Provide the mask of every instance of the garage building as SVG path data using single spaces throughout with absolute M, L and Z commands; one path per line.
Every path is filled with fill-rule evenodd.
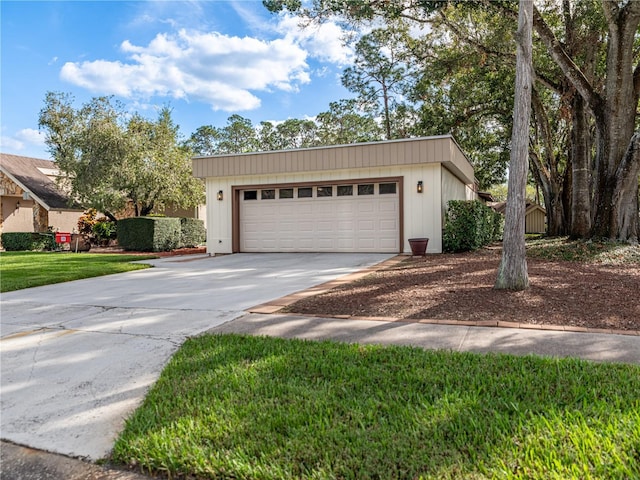
M 211 255 L 241 252 L 352 252 L 411 253 L 408 238 L 429 237 L 428 253 L 440 253 L 442 249 L 442 229 L 447 201 L 475 199 L 473 168 L 451 135 L 302 149 L 199 157 L 193 159 L 194 176 L 205 179 L 207 214 L 207 250 Z

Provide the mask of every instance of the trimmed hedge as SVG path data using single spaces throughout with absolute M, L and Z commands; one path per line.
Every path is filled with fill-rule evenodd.
M 478 200 L 470 201 L 453 200 L 448 202 L 448 206 L 445 218 L 445 225 L 443 235 L 443 249 L 447 252 L 457 252 L 475 250 L 501 238 L 503 227 L 503 217 L 498 213 Z
M 50 251 L 56 249 L 55 236 L 53 233 L 16 232 L 15 232 L 6 232 L 1 235 L 2 245 L 6 251 Z
M 180 218 L 181 228 L 181 247 L 195 247 L 203 243 L 206 239 L 206 230 L 204 226 L 204 222 L 201 220 L 193 218 Z
M 181 218 L 149 216 L 129 218 L 117 222 L 117 234 L 118 244 L 126 250 L 145 251 L 167 251 L 185 247 L 194 247 L 203 243 L 206 237 L 206 233 L 203 220 L 189 218 Z
M 134 217 L 117 221 L 117 234 L 118 244 L 126 250 L 145 251 L 167 251 L 179 248 L 181 239 L 180 218 L 158 217 Z

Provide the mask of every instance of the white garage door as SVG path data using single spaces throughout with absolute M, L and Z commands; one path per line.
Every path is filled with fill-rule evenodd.
M 394 253 L 399 251 L 399 200 L 398 183 L 342 184 L 320 184 L 312 186 L 256 189 L 240 191 L 240 248 L 242 252 L 385 252 Z

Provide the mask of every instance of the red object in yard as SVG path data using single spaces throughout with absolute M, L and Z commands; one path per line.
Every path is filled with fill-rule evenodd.
M 57 232 L 55 234 L 55 242 L 58 243 L 70 243 L 71 241 L 71 233 L 67 233 Z

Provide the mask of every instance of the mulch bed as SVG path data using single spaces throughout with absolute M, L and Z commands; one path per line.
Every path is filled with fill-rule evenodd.
M 393 267 L 378 271 L 356 282 L 338 287 L 324 294 L 305 298 L 288 307 L 286 311 L 304 314 L 340 316 L 389 317 L 403 319 L 456 320 L 463 321 L 496 321 L 591 328 L 611 330 L 640 330 L 640 265 L 605 265 L 553 260 L 528 259 L 530 287 L 527 291 L 513 292 L 493 289 L 501 254 L 500 249 L 488 248 L 473 253 L 430 255 L 425 258 L 409 258 Z

